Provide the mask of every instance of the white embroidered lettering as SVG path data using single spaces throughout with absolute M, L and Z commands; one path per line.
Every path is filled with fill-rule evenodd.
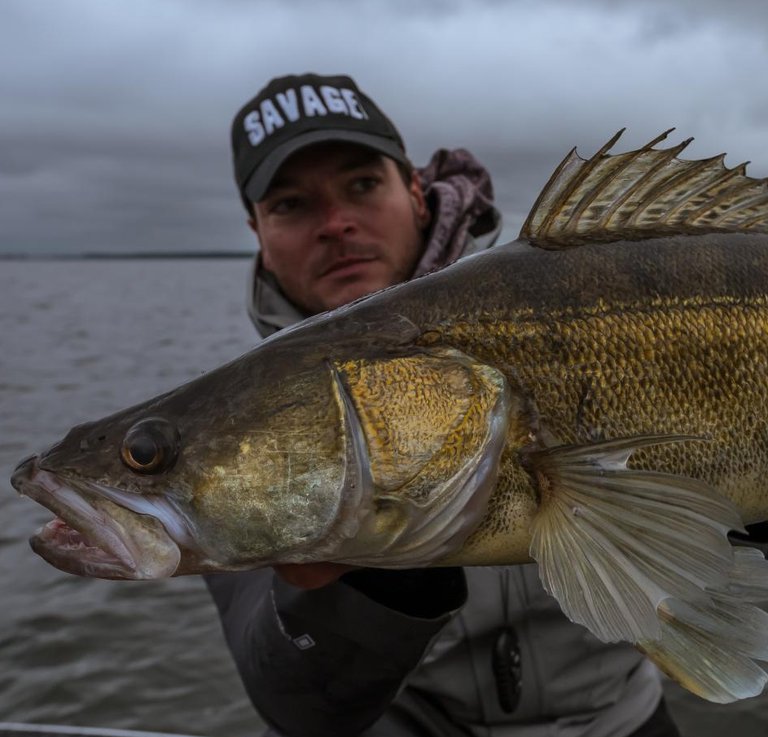
M 349 115 L 349 112 L 340 92 L 337 88 L 328 85 L 320 86 L 320 92 L 327 108 L 330 113 L 340 113 Z
M 272 134 L 276 128 L 284 126 L 285 122 L 277 110 L 274 104 L 270 99 L 267 99 L 262 102 L 260 106 L 262 122 L 267 135 Z
M 265 137 L 265 133 L 259 117 L 259 112 L 253 111 L 244 118 L 243 124 L 245 130 L 248 134 L 248 138 L 252 146 L 258 145 Z
M 301 90 L 302 102 L 304 110 L 305 116 L 312 116 L 319 115 L 323 116 L 327 115 L 327 111 L 321 100 L 312 86 L 308 85 L 302 85 Z
M 298 120 L 299 116 L 298 100 L 296 90 L 291 88 L 284 93 L 277 93 L 276 98 L 285 115 L 291 123 Z
M 359 119 L 367 119 L 368 116 L 353 90 L 345 88 L 341 88 L 340 92 L 349 109 L 349 114 L 353 117 Z

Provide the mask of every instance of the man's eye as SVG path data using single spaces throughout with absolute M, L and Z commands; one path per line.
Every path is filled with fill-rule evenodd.
M 380 182 L 379 178 L 371 176 L 366 176 L 362 177 L 359 177 L 353 180 L 351 186 L 352 191 L 358 194 L 365 193 L 370 191 L 377 187 Z
M 280 199 L 279 199 L 270 205 L 269 210 L 271 213 L 280 214 L 288 214 L 297 210 L 301 204 L 301 200 L 297 197 L 285 197 Z

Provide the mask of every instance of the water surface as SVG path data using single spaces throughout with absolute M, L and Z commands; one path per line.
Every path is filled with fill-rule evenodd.
M 15 494 L 7 480 L 17 460 L 54 442 L 74 424 L 99 417 L 173 387 L 244 352 L 255 343 L 255 335 L 244 311 L 248 260 L 117 261 L 0 262 L 0 520 L 0 721 L 55 723 L 233 737 L 258 734 L 261 722 L 250 706 L 225 646 L 213 605 L 199 577 L 152 582 L 111 582 L 70 576 L 53 569 L 30 551 L 26 538 L 51 517 L 50 512 Z
M 54 570 L 31 552 L 26 538 L 51 517 L 48 511 L 15 494 L 8 480 L 14 465 L 22 458 L 58 440 L 73 424 L 99 417 L 169 389 L 246 351 L 256 338 L 245 312 L 244 298 L 249 266 L 247 260 L 149 260 L 122 261 L 0 262 L 0 584 L 0 721 L 52 723 L 172 732 L 213 737 L 251 737 L 259 733 L 261 722 L 250 706 L 225 646 L 215 611 L 200 579 L 193 577 L 154 582 L 111 582 L 73 577 Z M 768 732 L 768 696 L 727 706 L 713 706 L 669 685 L 670 700 L 679 723 L 688 737 L 721 737 L 731 731 L 741 737 L 764 737 Z

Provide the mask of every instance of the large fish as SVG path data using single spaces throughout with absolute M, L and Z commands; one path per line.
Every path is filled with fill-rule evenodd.
M 686 687 L 713 701 L 729 701 L 761 692 L 767 677 L 752 659 L 768 659 L 768 615 L 750 602 L 768 598 L 768 565 L 758 550 L 730 545 L 728 532 L 768 517 L 768 199 L 765 182 L 723 165 L 723 157 L 691 162 L 676 158 L 685 145 L 656 149 L 665 134 L 635 152 L 608 155 L 618 135 L 586 162 L 572 150 L 541 193 L 516 244 L 502 246 L 308 321 L 266 340 L 250 353 L 179 388 L 99 421 L 75 427 L 58 445 L 18 465 L 12 485 L 58 515 L 31 540 L 34 551 L 64 571 L 92 577 L 137 579 L 315 561 L 335 561 L 367 566 L 493 565 L 538 561 L 542 581 L 569 617 L 604 639 L 633 642 Z

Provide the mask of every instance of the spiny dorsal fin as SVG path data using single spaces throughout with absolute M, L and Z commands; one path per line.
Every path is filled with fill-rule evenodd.
M 554 249 L 591 243 L 621 240 L 637 240 L 677 234 L 700 234 L 721 232 L 768 233 L 768 179 L 756 179 L 746 175 L 746 162 L 730 169 L 723 164 L 725 154 L 706 159 L 691 161 L 678 159 L 677 155 L 691 142 L 691 138 L 665 150 L 653 148 L 674 129 L 666 131 L 640 149 L 620 154 L 608 155 L 609 151 L 624 131 L 623 128 L 590 159 L 582 159 L 574 148 L 560 164 L 540 194 L 521 230 L 520 237 L 537 246 Z

